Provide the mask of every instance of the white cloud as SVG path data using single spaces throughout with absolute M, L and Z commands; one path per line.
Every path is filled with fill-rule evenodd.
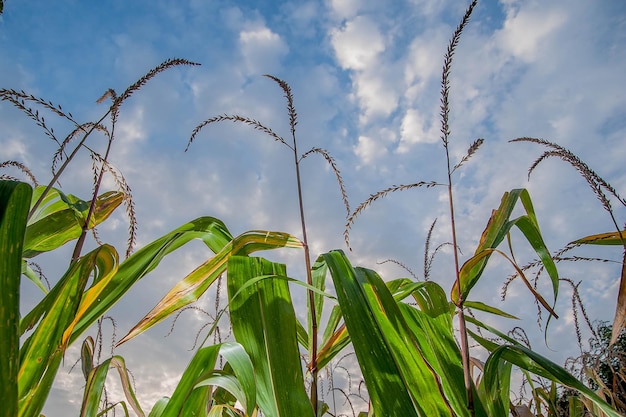
M 403 117 L 400 130 L 401 134 L 400 144 L 397 150 L 400 153 L 404 153 L 409 151 L 412 145 L 419 143 L 436 143 L 439 139 L 438 133 L 439 131 L 436 122 L 438 119 L 435 117 L 430 117 L 429 120 L 425 120 L 422 114 L 417 109 L 408 109 Z
M 363 111 L 361 118 L 361 124 L 366 125 L 371 116 L 388 116 L 396 109 L 398 100 L 398 94 L 394 90 L 394 86 L 385 75 L 383 70 L 383 73 L 370 72 L 358 74 L 354 76 L 354 83 L 357 90 L 356 93 Z
M 376 63 L 377 54 L 385 50 L 385 42 L 376 23 L 370 17 L 364 16 L 359 16 L 348 22 L 340 29 L 336 29 L 331 32 L 331 42 L 339 63 L 344 69 L 357 70 L 364 70 L 369 68 Z
M 280 36 L 267 27 L 263 26 L 257 28 L 244 30 L 239 33 L 239 45 L 249 74 L 255 74 L 270 73 L 274 72 L 280 63 L 281 59 L 287 55 L 289 48 Z
M 377 141 L 367 136 L 359 136 L 358 140 L 358 144 L 354 148 L 354 153 L 359 157 L 363 164 L 370 164 L 379 158 L 387 153 L 386 148 Z
M 363 6 L 362 1 L 358 0 L 329 0 L 329 6 L 335 18 L 339 20 L 351 18 L 357 15 L 361 7 Z
M 545 43 L 548 38 L 567 21 L 566 15 L 563 11 L 555 9 L 552 10 L 548 9 L 542 3 L 541 8 L 527 8 L 520 10 L 510 8 L 507 13 L 507 18 L 501 31 L 495 35 L 499 38 L 499 44 L 503 50 L 508 52 L 513 56 L 527 62 L 535 61 L 541 49 L 546 47 Z

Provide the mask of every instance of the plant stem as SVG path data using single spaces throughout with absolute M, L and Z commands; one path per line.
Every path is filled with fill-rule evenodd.
M 456 304 L 459 323 L 462 362 L 464 375 L 464 382 L 466 390 L 467 404 L 468 409 L 471 415 L 475 415 L 473 394 L 470 367 L 470 363 L 469 346 L 467 334 L 466 322 L 463 309 L 463 298 L 459 295 L 459 300 Z M 445 148 L 446 152 L 448 179 L 448 195 L 452 234 L 452 239 L 454 259 L 456 287 L 460 289 L 460 271 L 455 221 L 455 216 L 453 198 L 452 175 L 450 164 L 449 150 L 446 142 Z
M 89 228 L 90 221 L 94 214 L 98 193 L 100 188 L 106 167 L 107 161 L 109 156 L 114 135 L 115 125 L 115 120 L 113 120 L 110 134 L 107 143 L 107 147 L 97 179 L 94 185 L 94 190 L 92 195 L 92 199 L 90 203 L 89 210 L 82 228 L 81 234 L 77 242 L 73 252 L 71 261 L 74 262 L 80 257 L 85 240 L 87 231 Z
M 318 374 L 317 363 L 317 345 L 318 327 L 316 314 L 314 293 L 308 289 L 308 298 L 311 320 L 311 344 L 309 347 L 309 351 L 311 363 L 311 387 L 310 398 L 313 408 L 315 417 L 317 415 L 318 404 L 317 381 Z M 295 131 L 292 126 L 293 149 L 297 184 L 299 207 L 303 240 L 306 273 L 308 285 L 313 285 L 312 276 L 310 254 L 307 236 L 304 209 L 299 162 L 296 139 L 295 135 Z

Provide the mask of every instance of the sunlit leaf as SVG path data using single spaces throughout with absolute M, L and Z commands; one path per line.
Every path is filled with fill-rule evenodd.
M 56 286 L 46 295 L 40 304 L 32 310 L 38 312 L 34 317 L 26 317 L 22 320 L 34 321 L 38 323 L 34 332 L 25 341 L 20 351 L 20 366 L 18 374 L 19 386 L 19 402 L 20 412 L 26 409 L 41 410 L 44 404 L 33 404 L 34 399 L 42 396 L 42 392 L 47 392 L 50 387 L 42 382 L 51 369 L 55 374 L 57 370 L 51 368 L 58 365 L 58 356 L 63 354 L 67 345 L 62 337 L 64 333 L 73 323 L 82 295 L 90 276 L 97 267 L 100 257 L 108 252 L 107 247 L 100 247 L 80 258 L 72 264 Z
M 32 190 L 27 184 L 11 181 L 0 181 L 0 382 L 0 400 L 1 416 L 12 417 L 18 414 L 18 391 L 17 386 L 19 362 L 19 336 L 20 302 L 19 297 L 21 265 L 21 256 Z
M 129 373 L 126 367 L 124 359 L 120 356 L 116 355 L 106 360 L 89 371 L 84 393 L 80 416 L 85 417 L 96 416 L 98 413 L 109 369 L 115 368 L 118 372 L 126 400 L 133 409 L 137 416 L 142 417 L 145 415 L 138 402 L 132 387 L 132 382 L 129 377 Z
M 418 416 L 469 415 L 464 398 L 460 401 L 459 396 L 465 396 L 457 345 L 451 351 L 450 340 L 454 344 L 454 338 L 439 338 L 439 342 L 425 339 L 431 331 L 436 332 L 429 324 L 426 328 L 420 321 L 419 314 L 426 314 L 406 305 L 398 305 L 384 283 L 377 274 L 369 270 L 352 267 L 342 251 L 335 251 L 322 255 L 328 265 L 337 293 L 338 299 L 351 340 L 365 380 L 374 413 L 383 416 Z M 456 375 L 461 371 L 461 386 L 455 386 L 458 381 L 458 376 L 449 381 L 439 377 L 435 368 L 447 375 Z M 430 343 L 442 343 L 447 346 L 440 355 L 435 353 Z M 449 324 L 451 319 L 448 310 L 440 317 Z M 482 408 L 477 407 L 477 415 L 484 415 Z M 448 354 L 456 357 L 454 361 L 450 361 Z
M 496 363 L 500 361 L 506 361 L 520 368 L 528 371 L 535 375 L 540 376 L 549 380 L 576 390 L 591 401 L 605 413 L 608 417 L 617 417 L 621 414 L 617 412 L 594 392 L 566 370 L 555 363 L 522 345 L 497 345 L 482 339 L 480 343 L 491 351 L 491 353 L 485 364 L 485 370 L 489 367 L 496 366 L 488 369 L 497 369 Z M 480 337 L 474 335 L 476 340 L 480 340 Z
M 35 217 L 30 218 L 25 239 L 23 256 L 28 259 L 44 252 L 54 250 L 68 242 L 79 237 L 88 214 L 90 204 L 71 195 L 66 195 L 52 188 L 45 201 L 50 204 L 44 207 L 40 206 Z M 117 207 L 123 202 L 125 195 L 120 192 L 108 192 L 98 196 L 89 228 L 93 228 L 108 218 Z M 38 187 L 35 191 L 39 193 L 42 187 Z M 32 199 L 36 201 L 36 194 Z
M 300 241 L 287 233 L 260 231 L 249 231 L 238 236 L 223 246 L 215 256 L 207 260 L 175 285 L 144 318 L 119 341 L 118 345 L 122 344 L 158 323 L 175 312 L 197 300 L 217 279 L 225 270 L 229 258 L 234 255 L 246 255 L 255 251 L 274 249 L 285 247 L 301 247 Z
M 284 416 L 313 416 L 313 409 L 305 390 L 296 333 L 296 320 L 287 281 L 275 279 L 265 279 L 244 290 L 240 291 L 247 281 L 256 277 L 271 275 L 286 276 L 285 266 L 262 259 L 242 256 L 231 256 L 228 261 L 228 290 L 233 332 L 236 340 L 243 345 L 252 360 L 257 378 L 257 401 L 264 415 L 277 417 Z
M 95 298 L 97 302 L 91 303 L 76 326 L 70 339 L 70 344 L 78 337 L 121 298 L 134 284 L 156 268 L 164 257 L 194 239 L 201 239 L 213 252 L 219 252 L 232 238 L 226 227 L 220 220 L 210 217 L 202 217 L 189 222 L 138 250 L 121 263 L 117 271 L 104 288 L 95 288 L 92 292 L 100 292 L 100 297 Z M 85 296 L 93 299 L 89 289 Z

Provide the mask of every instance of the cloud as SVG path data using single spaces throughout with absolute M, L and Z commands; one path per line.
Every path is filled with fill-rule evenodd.
M 354 147 L 355 154 L 361 159 L 362 163 L 367 164 L 371 163 L 382 155 L 386 154 L 386 150 L 383 146 L 382 148 L 379 143 L 371 138 L 366 136 L 359 136 L 358 140 L 358 144 Z
M 253 74 L 274 73 L 279 66 L 282 58 L 287 55 L 289 48 L 279 35 L 266 27 L 257 27 L 244 30 L 239 33 L 239 42 L 240 48 L 248 73 Z
M 546 47 L 545 41 L 568 20 L 564 11 L 556 9 L 549 10 L 542 4 L 540 9 L 537 4 L 533 7 L 521 9 L 514 7 L 507 8 L 507 16 L 501 31 L 496 34 L 502 49 L 509 52 L 514 57 L 520 59 L 528 63 L 535 61 L 541 49 Z
M 385 50 L 385 42 L 375 21 L 366 16 L 359 16 L 345 24 L 342 28 L 332 30 L 330 34 L 331 40 L 338 62 L 342 68 L 352 70 L 364 70 L 369 68 L 376 63 L 376 59 L 379 53 Z
M 415 143 L 434 143 L 440 140 L 439 137 L 439 128 L 437 124 L 438 118 L 434 115 L 425 120 L 423 116 L 415 109 L 408 109 L 403 117 L 400 130 L 401 132 L 401 139 L 397 151 L 400 153 L 408 152 Z

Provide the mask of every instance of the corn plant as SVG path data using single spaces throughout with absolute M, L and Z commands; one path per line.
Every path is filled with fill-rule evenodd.
M 202 343 L 196 350 L 173 393 L 155 403 L 148 416 L 320 416 L 338 413 L 318 399 L 318 373 L 351 345 L 367 388 L 370 416 L 508 416 L 510 411 L 518 415 L 530 409 L 513 406 L 509 396 L 513 365 L 530 377 L 536 376 L 573 389 L 608 417 L 620 414 L 566 370 L 502 332 L 467 314 L 470 308 L 509 318 L 506 313 L 472 298 L 474 286 L 486 278 L 483 273 L 492 255 L 504 257 L 550 317 L 558 317 L 553 308 L 558 294 L 559 278 L 555 262 L 544 242 L 529 193 L 524 188 L 508 191 L 489 217 L 474 254 L 462 263 L 456 242 L 453 175 L 481 147 L 482 139 L 471 144 L 466 156 L 454 165 L 450 158 L 449 94 L 452 57 L 477 1 L 468 8 L 447 49 L 443 67 L 441 120 L 447 177 L 445 181 L 421 181 L 388 188 L 373 195 L 351 212 L 339 169 L 328 151 L 316 147 L 299 154 L 296 139 L 297 114 L 291 89 L 286 82 L 270 75 L 286 96 L 291 142 L 260 122 L 240 115 L 215 116 L 204 121 L 192 132 L 188 147 L 205 126 L 226 120 L 243 123 L 261 131 L 293 152 L 301 238 L 288 233 L 252 230 L 233 237 L 224 223 L 213 217 L 196 218 L 131 253 L 134 234 L 132 224 L 126 259 L 120 261 L 116 248 L 96 240 L 96 248 L 83 254 L 85 236 L 124 202 L 131 216 L 130 189 L 107 161 L 121 104 L 155 75 L 173 66 L 194 64 L 184 60 L 170 60 L 152 70 L 119 96 L 111 89 L 102 97 L 113 102 L 99 122 L 80 124 L 58 106 L 18 91 L 2 90 L 2 97 L 26 113 L 55 141 L 56 137 L 30 102 L 72 122 L 76 128 L 61 142 L 55 160 L 64 161 L 47 186 L 32 187 L 9 179 L 0 181 L 0 278 L 3 286 L 0 314 L 0 369 L 3 416 L 39 416 L 68 345 L 76 343 L 139 280 L 149 278 L 162 259 L 193 239 L 200 239 L 214 254 L 181 279 L 117 344 L 128 343 L 152 326 L 191 305 L 225 274 L 228 293 L 228 312 L 235 340 L 216 344 Z M 375 201 L 394 192 L 423 187 L 445 187 L 449 198 L 455 280 L 449 294 L 436 282 L 400 278 L 386 281 L 374 270 L 353 266 L 344 250 L 333 250 L 312 258 L 308 247 L 299 163 L 312 153 L 323 156 L 335 173 L 348 214 L 345 235 L 348 243 L 349 231 L 358 215 Z M 101 362 L 95 354 L 94 339 L 88 335 L 81 343 L 82 370 L 85 378 L 81 416 L 100 415 L 121 407 L 125 414 L 146 415 L 135 393 L 124 358 L 114 354 Z M 550 302 L 536 291 L 511 253 L 499 247 L 516 230 L 522 233 L 537 256 L 553 287 Z M 84 200 L 52 187 L 79 149 L 90 153 L 94 161 L 94 195 Z M 48 292 L 27 260 L 41 253 L 52 251 L 70 242 L 76 245 L 68 269 Z M 291 278 L 284 264 L 251 255 L 255 252 L 284 248 L 303 249 L 306 278 Z M 40 303 L 20 319 L 19 314 L 19 282 L 23 274 L 45 290 Z M 108 370 L 117 369 L 125 392 L 125 401 L 113 405 L 103 400 Z M 306 326 L 298 321 L 289 283 L 299 284 L 307 293 Z M 85 144 L 91 132 L 100 132 L 108 138 L 106 150 L 100 154 Z M 481 365 L 470 355 L 469 337 L 489 351 L 489 358 Z M 115 176 L 122 190 L 99 193 L 105 171 Z M 497 341 L 467 328 L 468 322 L 495 336 Z M 20 168 L 28 177 L 28 170 L 14 160 L 4 165 Z M 80 141 L 67 157 L 65 151 L 76 137 Z M 336 293 L 330 295 L 325 284 L 331 279 Z M 521 205 L 524 214 L 513 218 L 513 209 Z M 321 332 L 323 310 L 331 308 Z M 460 342 L 456 338 L 454 317 L 458 319 Z M 472 366 L 481 368 L 480 376 L 472 375 Z M 219 315 L 209 331 L 210 335 L 219 324 Z M 307 352 L 305 366 L 301 361 L 301 350 Z M 109 128 L 102 122 L 110 116 Z

